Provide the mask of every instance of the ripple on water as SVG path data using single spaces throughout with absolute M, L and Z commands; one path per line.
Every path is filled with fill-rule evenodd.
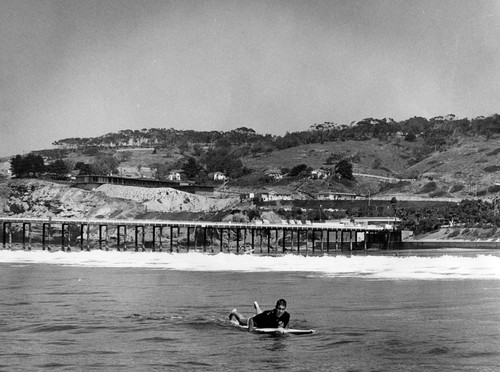
M 32 328 L 30 332 L 33 333 L 41 333 L 60 332 L 76 330 L 77 330 L 81 328 L 80 326 L 70 325 L 40 325 Z

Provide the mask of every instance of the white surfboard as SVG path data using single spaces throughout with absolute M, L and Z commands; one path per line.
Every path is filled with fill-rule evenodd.
M 257 333 L 272 334 L 294 334 L 298 335 L 303 334 L 311 334 L 315 332 L 315 330 L 309 329 L 301 329 L 281 328 L 254 328 L 253 332 Z M 248 330 L 248 326 L 243 326 L 236 322 L 238 321 L 231 320 L 231 323 L 235 326 L 243 330 Z

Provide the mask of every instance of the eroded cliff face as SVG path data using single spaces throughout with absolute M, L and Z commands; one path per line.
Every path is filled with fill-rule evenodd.
M 92 191 L 83 190 L 67 185 L 38 180 L 10 180 L 0 186 L 0 215 L 22 217 L 46 217 L 51 216 L 65 218 L 91 218 L 98 217 L 123 219 L 136 217 L 147 212 L 216 212 L 228 208 L 237 203 L 237 199 L 214 199 L 167 188 L 156 189 L 113 185 L 103 185 Z

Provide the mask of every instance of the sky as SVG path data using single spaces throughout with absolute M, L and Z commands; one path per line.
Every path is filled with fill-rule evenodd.
M 259 133 L 278 134 L 306 130 L 314 123 L 332 122 L 344 124 L 370 117 L 404 120 L 414 116 L 432 117 L 450 114 L 470 118 L 500 113 L 500 0 L 404 0 L 244 1 L 94 0 L 0 0 L 0 156 L 9 156 L 52 147 L 53 141 L 73 137 L 93 137 L 126 129 L 165 128 L 226 131 L 242 127 L 252 128 Z

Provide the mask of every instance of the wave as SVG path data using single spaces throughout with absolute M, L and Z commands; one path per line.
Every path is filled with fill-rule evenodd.
M 500 280 L 500 257 L 489 254 L 479 254 L 471 257 L 458 255 L 422 256 L 397 256 L 379 255 L 357 256 L 308 256 L 288 255 L 282 256 L 240 255 L 224 253 L 210 254 L 196 252 L 184 253 L 95 251 L 85 252 L 5 251 L 0 251 L 0 262 L 18 266 L 29 264 L 45 264 L 86 267 L 129 268 L 142 268 L 163 270 L 237 272 L 300 272 L 311 276 L 332 277 L 359 277 L 371 279 L 415 279 L 420 280 L 443 279 L 489 279 Z

